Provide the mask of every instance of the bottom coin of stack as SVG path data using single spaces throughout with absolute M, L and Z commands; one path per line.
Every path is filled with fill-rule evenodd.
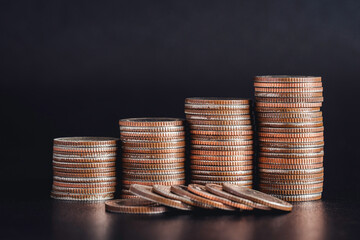
M 54 139 L 53 156 L 53 184 L 51 193 L 51 197 L 55 199 L 82 201 L 95 201 L 113 199 L 116 185 L 116 169 L 117 149 L 118 139 L 105 137 L 64 137 Z
M 181 185 L 166 186 L 162 185 L 147 186 L 136 184 L 131 185 L 129 191 L 141 199 L 129 199 L 111 200 L 105 202 L 105 209 L 110 212 L 123 213 L 146 214 L 156 214 L 165 212 L 171 209 L 175 209 L 189 211 L 199 208 L 206 209 L 216 209 L 228 211 L 237 211 L 235 210 L 247 211 L 255 209 L 266 210 L 270 210 L 274 209 L 284 211 L 292 211 L 292 205 L 280 199 L 262 192 L 242 186 L 228 183 L 224 183 L 224 185 L 212 184 L 201 185 L 199 184 L 191 184 L 187 186 Z

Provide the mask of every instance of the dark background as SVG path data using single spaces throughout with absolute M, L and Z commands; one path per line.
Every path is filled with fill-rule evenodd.
M 267 74 L 287 74 L 318 75 L 323 77 L 325 101 L 323 109 L 326 138 L 325 172 L 326 176 L 324 198 L 342 198 L 359 197 L 359 118 L 360 18 L 360 1 L 137 1 L 1 1 L 0 12 L 0 25 L 1 133 L 1 156 L 0 181 L 5 187 L 8 198 L 23 194 L 19 189 L 48 197 L 51 186 L 52 138 L 64 136 L 119 136 L 118 122 L 120 118 L 154 116 L 183 117 L 184 98 L 192 96 L 216 96 L 253 97 L 253 76 Z

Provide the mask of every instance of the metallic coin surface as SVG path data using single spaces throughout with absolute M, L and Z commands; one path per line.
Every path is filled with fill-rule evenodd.
M 149 205 L 149 201 L 141 199 L 116 199 L 114 200 L 109 200 L 105 202 L 105 210 L 109 212 L 117 213 L 138 214 L 158 214 L 163 213 L 167 211 L 166 207 L 160 206 L 154 206 L 151 201 Z
M 123 119 L 119 120 L 119 125 L 122 126 L 137 126 L 141 127 L 150 126 L 156 127 L 154 126 L 182 126 L 184 121 L 182 120 L 184 119 L 174 118 L 129 118 L 127 119 Z
M 115 146 L 119 143 L 117 138 L 103 137 L 62 137 L 60 138 L 55 138 L 54 141 L 54 145 L 58 146 L 79 147 L 91 147 L 89 148 L 98 147 L 108 147 Z

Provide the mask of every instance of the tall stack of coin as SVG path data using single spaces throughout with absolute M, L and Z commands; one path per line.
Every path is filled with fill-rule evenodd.
M 222 184 L 226 182 L 246 186 L 252 188 L 253 150 L 253 130 L 251 122 L 250 107 L 250 100 L 246 99 L 232 98 L 216 98 L 212 97 L 208 98 L 195 97 L 185 99 L 185 110 L 186 118 L 189 124 L 191 136 L 191 182 L 199 184 L 216 183 Z
M 152 185 L 158 184 L 161 185 L 176 185 L 185 183 L 185 137 L 184 120 L 175 118 L 131 118 L 129 119 L 123 119 L 119 121 L 122 146 L 122 198 L 129 198 L 136 197 L 128 191 L 131 184 Z
M 116 185 L 116 170 L 115 163 L 116 163 L 118 139 L 105 137 L 64 137 L 54 139 L 53 154 L 53 183 L 51 197 L 55 199 L 83 201 L 92 201 L 113 199 Z
M 320 199 L 323 188 L 323 161 L 324 131 L 322 113 L 320 110 L 323 100 L 323 91 L 321 77 L 299 76 L 257 76 L 254 83 L 255 89 L 257 126 L 259 145 L 259 156 L 258 160 L 259 174 L 259 186 L 261 191 L 268 193 L 288 201 L 303 201 Z

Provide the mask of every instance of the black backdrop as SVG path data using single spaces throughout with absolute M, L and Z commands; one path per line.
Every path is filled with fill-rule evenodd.
M 325 168 L 326 172 L 325 197 L 349 196 L 355 192 L 359 196 L 359 137 L 358 113 L 360 53 L 360 2 L 343 0 L 335 1 L 120 1 L 47 1 L 1 1 L 0 12 L 0 46 L 1 112 L 2 116 L 0 181 L 10 189 L 26 188 L 31 193 L 39 186 L 39 192 L 49 195 L 52 173 L 51 169 L 52 139 L 61 136 L 119 136 L 118 119 L 128 117 L 161 116 L 184 117 L 183 110 L 184 98 L 191 96 L 220 96 L 253 97 L 252 79 L 254 75 L 271 74 L 288 74 L 319 75 L 323 77 L 325 100 L 323 110 L 325 119 L 326 145 Z

